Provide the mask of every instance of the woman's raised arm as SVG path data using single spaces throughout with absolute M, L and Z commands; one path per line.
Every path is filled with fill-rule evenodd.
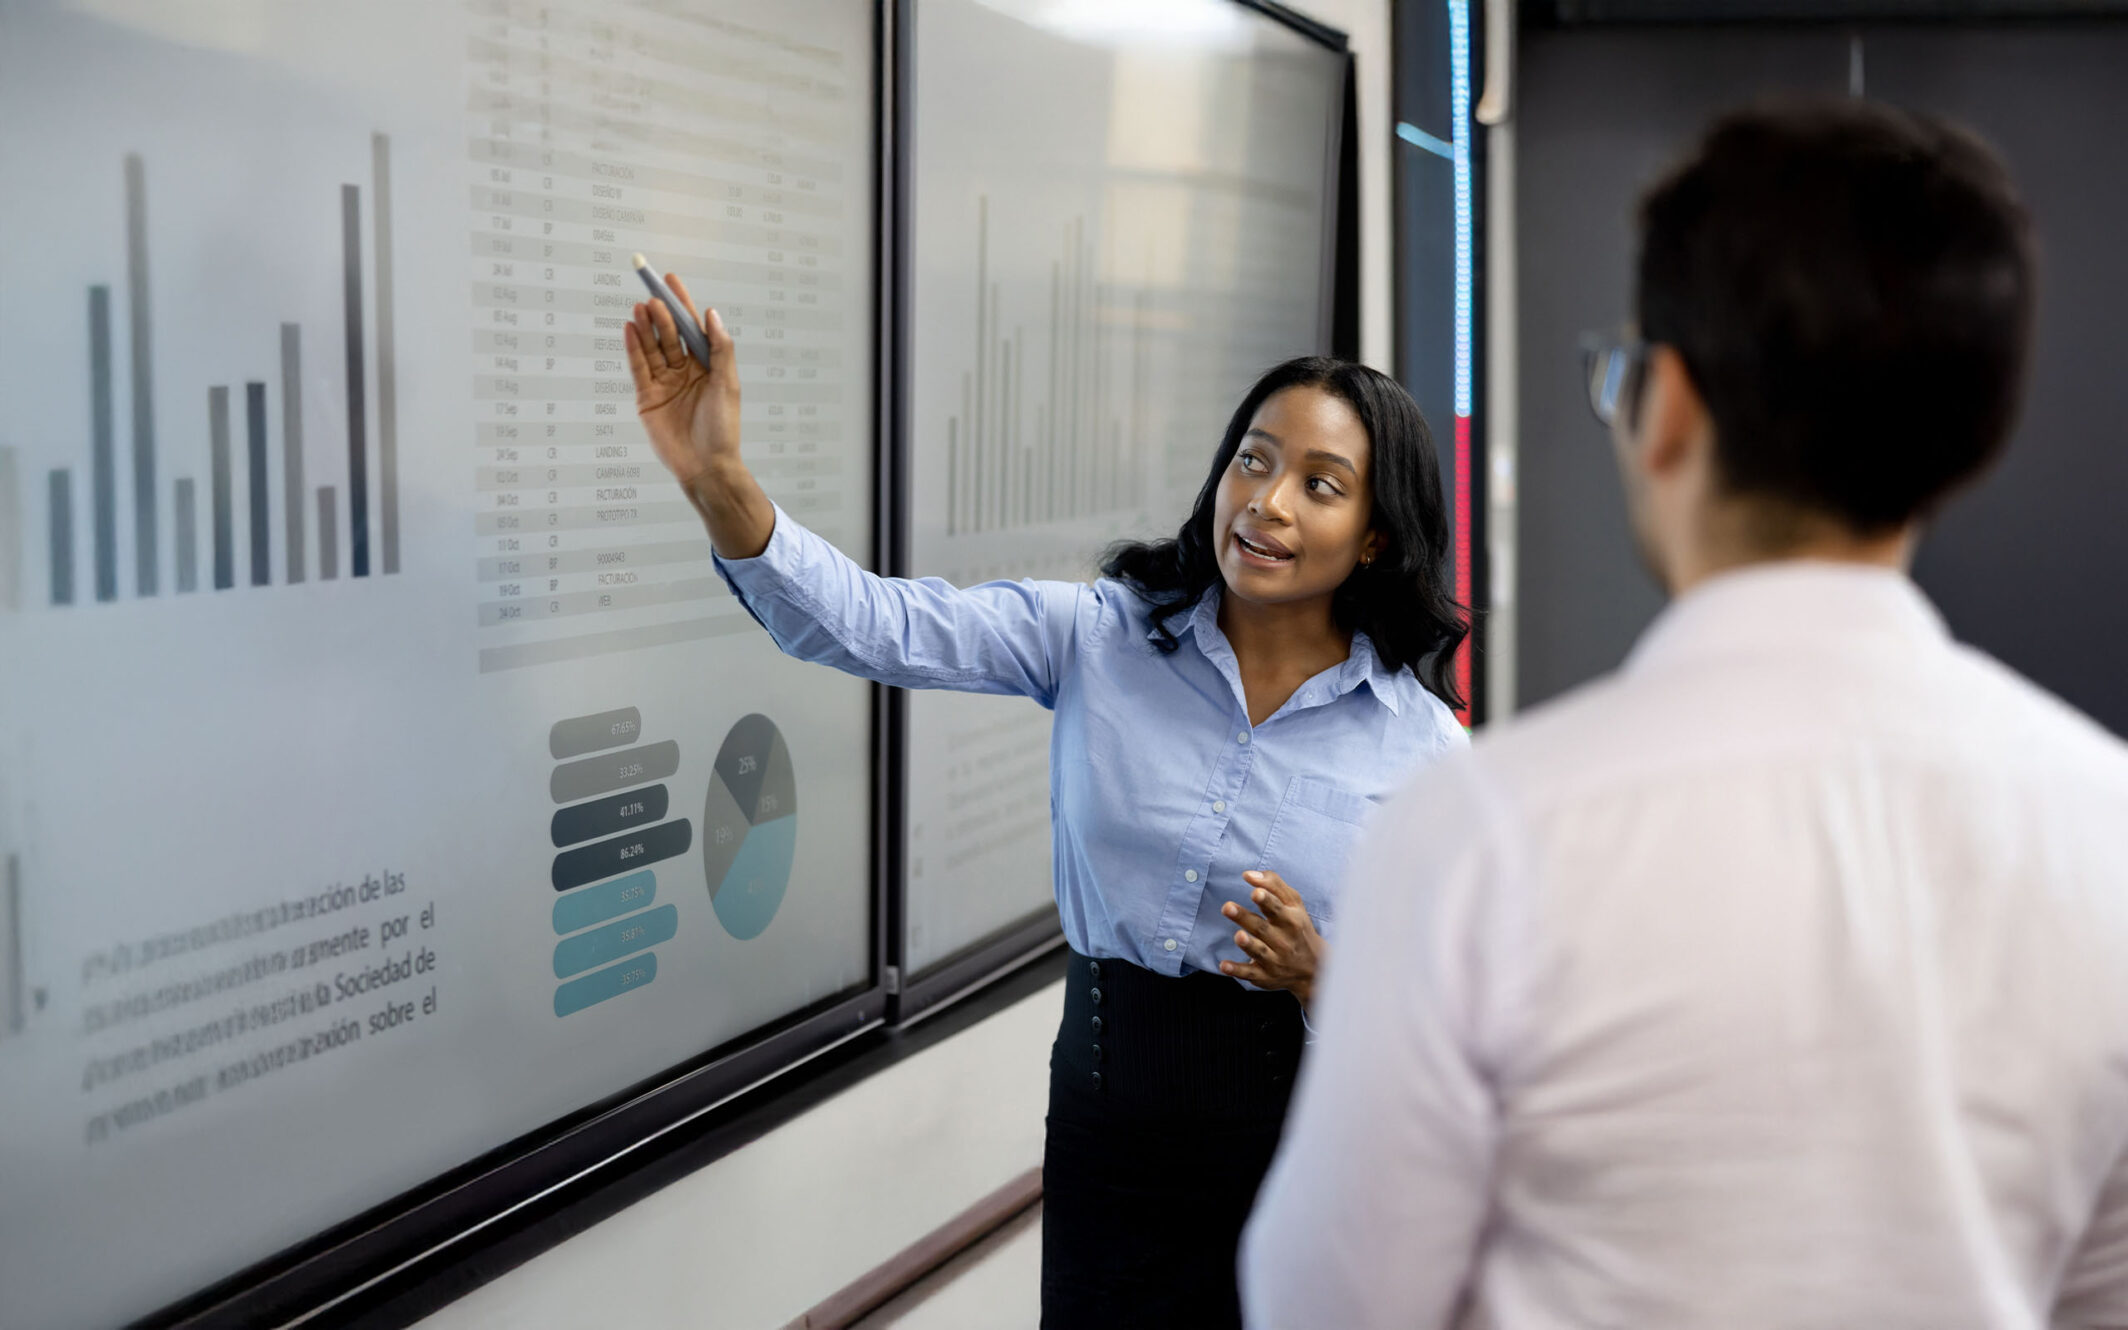
M 864 570 L 821 537 L 781 515 L 740 457 L 740 393 L 734 341 L 714 310 L 701 317 L 679 277 L 667 274 L 666 283 L 702 327 L 712 351 L 707 371 L 687 353 L 669 308 L 660 300 L 637 304 L 625 335 L 641 420 L 663 462 L 678 479 L 709 530 L 721 573 L 749 611 L 788 655 L 896 686 L 1024 695 L 1051 707 L 1075 640 L 1079 613 L 1090 606 L 1091 589 L 1074 583 L 998 582 L 962 589 L 938 578 L 911 580 L 881 577 Z

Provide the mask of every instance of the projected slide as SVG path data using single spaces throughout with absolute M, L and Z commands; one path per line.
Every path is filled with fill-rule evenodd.
M 1195 496 L 1229 415 L 1254 376 L 1283 358 L 1327 349 L 1336 147 L 1342 104 L 1342 56 L 1231 0 L 1166 0 L 1134 6 L 1058 6 L 1034 0 L 926 0 L 916 15 L 913 412 L 914 571 L 964 584 L 998 577 L 1085 578 L 1103 546 L 1118 538 L 1173 533 Z M 908 957 L 917 970 L 1043 909 L 1050 896 L 1047 714 L 1023 701 L 917 693 L 910 701 Z
M 743 338 L 750 454 L 773 497 L 861 560 L 871 554 L 876 117 L 871 7 L 832 0 L 382 0 L 14 1 L 0 8 L 0 237 L 0 905 L 0 1324 L 14 1330 L 117 1324 L 152 1313 L 483 1154 L 870 980 L 871 720 L 867 685 L 784 659 L 713 575 L 708 539 L 636 424 L 621 342 L 637 249 L 685 276 Z

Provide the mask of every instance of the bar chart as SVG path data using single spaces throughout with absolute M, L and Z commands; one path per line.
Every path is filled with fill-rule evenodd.
M 1100 253 L 1081 213 L 1063 224 L 1052 261 L 1046 309 L 1028 311 L 1005 306 L 1005 282 L 991 273 L 990 196 L 978 194 L 974 264 L 974 362 L 961 373 L 961 409 L 946 420 L 947 536 L 998 531 L 1107 513 L 1133 511 L 1144 504 L 1144 480 L 1132 461 L 1146 436 L 1151 292 L 1101 279 Z M 1032 399 L 1027 380 L 1029 342 L 1038 347 Z
M 233 367 L 228 382 L 181 386 L 158 399 L 147 159 L 128 153 L 123 162 L 125 245 L 122 303 L 109 282 L 92 283 L 85 292 L 88 335 L 87 484 L 78 484 L 75 466 L 46 471 L 48 602 L 53 606 L 120 600 L 120 487 L 129 483 L 133 597 L 158 597 L 166 586 L 162 553 L 170 551 L 169 590 L 182 595 L 201 590 L 202 540 L 212 590 L 246 587 L 270 586 L 276 579 L 273 470 L 280 468 L 279 566 L 283 583 L 338 579 L 343 512 L 351 578 L 400 571 L 389 135 L 372 134 L 367 209 L 362 183 L 341 185 L 339 249 L 344 318 L 336 329 L 344 362 L 346 485 L 324 484 L 307 494 L 303 419 L 304 329 L 299 322 L 280 323 L 278 365 Z M 173 475 L 164 508 L 159 439 L 195 433 L 162 412 L 200 410 L 208 446 L 205 513 L 201 513 L 199 476 Z M 0 449 L 0 513 L 14 519 L 21 503 L 13 449 Z M 22 550 L 0 550 L 0 604 L 19 602 Z M 121 474 L 118 356 L 121 317 L 124 325 L 127 450 Z M 12 542 L 23 525 L 12 519 L 4 527 Z M 366 328 L 365 310 L 374 310 L 374 329 Z M 162 541 L 166 510 L 170 540 Z

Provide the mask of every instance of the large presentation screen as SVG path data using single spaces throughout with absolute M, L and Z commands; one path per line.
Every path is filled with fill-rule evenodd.
M 1063 5 L 1040 0 L 924 0 L 914 15 L 910 554 L 914 572 L 965 584 L 997 578 L 1087 578 L 1110 540 L 1174 533 L 1194 501 L 1226 422 L 1253 378 L 1283 358 L 1328 350 L 1344 55 L 1232 0 Z M 917 693 L 909 701 L 906 959 L 917 973 L 1048 909 L 1051 896 L 1048 713 L 1029 700 Z
M 864 562 L 872 558 L 877 127 L 873 6 L 841 0 L 223 0 L 8 0 L 0 12 L 0 642 L 0 1324 L 15 1330 L 112 1324 L 148 1313 L 471 1160 L 873 982 L 870 686 L 783 658 L 716 578 L 705 533 L 636 424 L 621 338 L 641 250 L 716 303 L 741 342 L 752 463 L 781 505 Z

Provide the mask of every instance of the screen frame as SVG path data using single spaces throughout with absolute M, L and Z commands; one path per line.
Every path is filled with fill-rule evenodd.
M 907 967 L 906 786 L 909 776 L 910 741 L 906 690 L 895 689 L 887 698 L 893 816 L 888 877 L 888 1023 L 898 1028 L 912 1024 L 1065 944 L 1053 904 L 1008 922 L 982 938 L 916 971 Z M 1283 26 L 1345 57 L 1344 84 L 1333 129 L 1338 141 L 1326 159 L 1326 307 L 1321 329 L 1326 351 L 1356 356 L 1358 348 L 1339 345 L 1358 327 L 1358 257 L 1356 137 L 1349 121 L 1355 90 L 1348 34 L 1273 0 L 1229 0 L 1233 4 Z M 894 257 L 894 366 L 897 394 L 887 439 L 891 442 L 897 504 L 890 562 L 883 567 L 892 576 L 913 576 L 910 526 L 913 428 L 907 350 L 913 332 L 910 246 L 901 245 Z M 907 235 L 914 168 L 914 0 L 895 0 L 898 41 L 893 63 L 897 133 L 891 151 L 895 232 Z
M 717 1046 L 507 1143 L 134 1321 L 136 1327 L 197 1327 L 305 1322 L 401 1276 L 451 1258 L 472 1238 L 532 1208 L 594 1190 L 647 1147 L 817 1057 L 885 1025 L 888 1010 L 887 847 L 896 839 L 884 774 L 891 747 L 887 690 L 876 684 L 869 687 L 870 838 L 867 980 Z M 871 65 L 873 110 L 872 163 L 874 517 L 872 566 L 887 567 L 894 503 L 891 435 L 894 365 L 889 363 L 894 309 L 887 275 L 897 264 L 893 170 L 894 32 L 889 18 L 898 0 L 873 0 Z

